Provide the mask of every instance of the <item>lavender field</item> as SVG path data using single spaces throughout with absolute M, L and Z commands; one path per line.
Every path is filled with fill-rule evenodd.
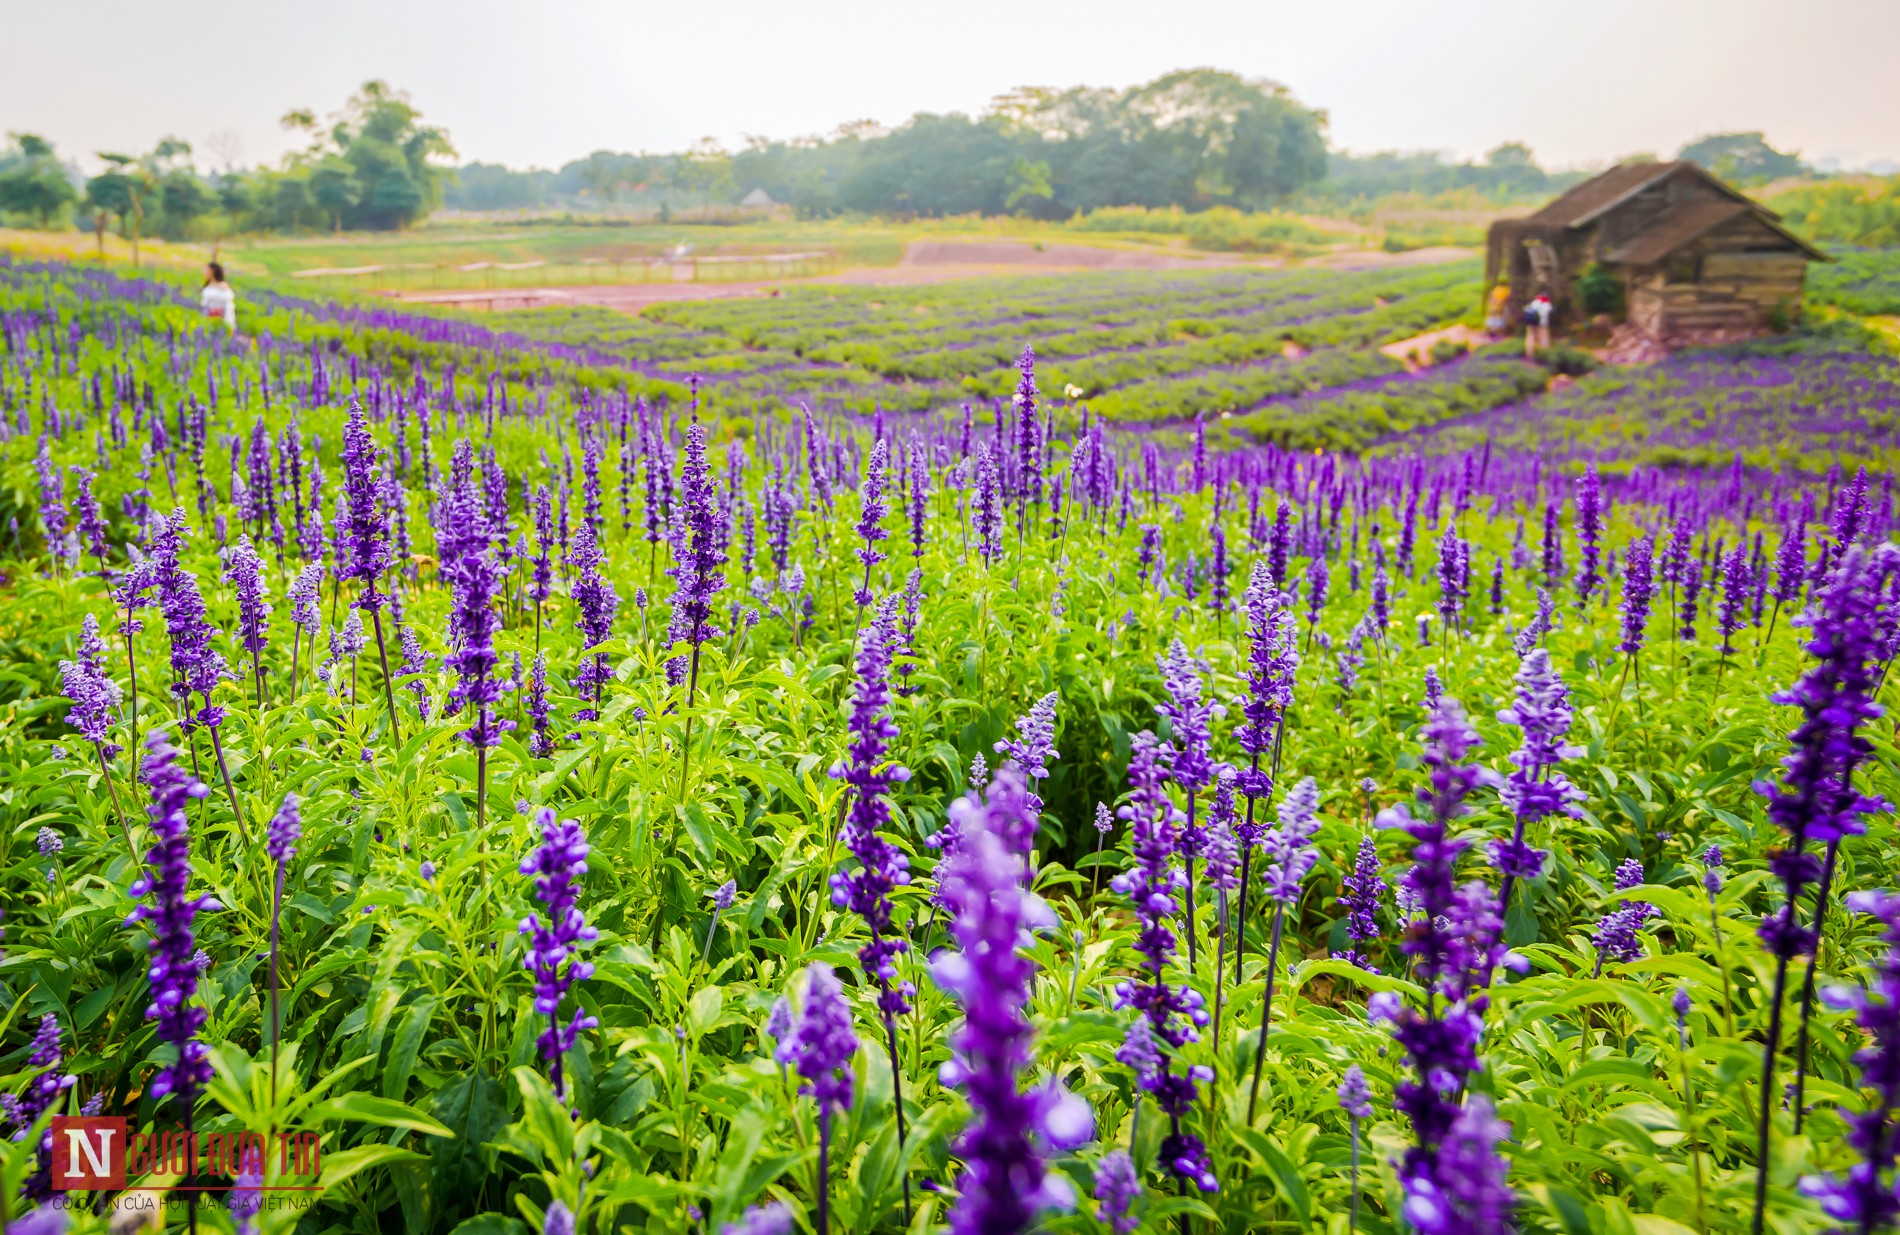
M 1900 643 L 1892 442 L 1896 362 L 1846 328 L 1591 374 L 1548 392 L 1549 370 L 1495 348 L 1412 373 L 1376 350 L 1469 310 L 1473 267 L 1022 279 L 669 305 L 633 319 L 573 311 L 467 318 L 256 292 L 238 339 L 208 331 L 184 284 L 87 267 L 0 264 L 0 513 L 7 520 L 0 734 L 5 1069 L 0 1215 L 11 1231 L 170 1229 L 288 1232 L 1370 1232 L 1658 1235 L 1889 1230 L 1900 1211 L 1900 927 L 1888 671 Z M 71 1191 L 53 1121 L 84 1112 L 146 1135 L 193 1130 L 204 1152 L 131 1156 L 122 1187 Z M 261 1148 L 310 1135 L 322 1167 Z

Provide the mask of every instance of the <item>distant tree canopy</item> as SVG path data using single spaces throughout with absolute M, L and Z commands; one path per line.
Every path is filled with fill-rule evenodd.
M 455 155 L 445 130 L 420 124 L 420 112 L 400 93 L 381 81 L 369 81 L 349 101 L 327 129 L 320 129 L 309 111 L 293 111 L 282 119 L 286 127 L 313 132 L 314 140 L 307 150 L 292 157 L 282 175 L 306 179 L 307 189 L 298 214 L 313 207 L 337 229 L 390 230 L 414 224 L 441 203 L 453 170 L 430 160 Z
M 447 202 L 474 210 L 536 205 L 564 197 L 605 202 L 672 192 L 738 196 L 757 188 L 809 217 L 851 212 L 937 216 L 974 213 L 1062 217 L 1105 206 L 1268 207 L 1320 179 L 1327 169 L 1323 113 L 1307 108 L 1276 83 L 1203 68 L 1177 72 L 1128 90 L 1026 88 L 998 97 L 981 116 L 920 113 L 891 131 L 866 121 L 843 125 L 829 137 L 778 141 L 756 138 L 732 155 L 707 138 L 685 153 L 652 156 L 598 151 L 555 172 L 514 172 L 481 163 L 464 167 Z
M 1679 159 L 1695 162 L 1721 178 L 1737 184 L 1756 184 L 1803 174 L 1807 169 L 1797 155 L 1777 150 L 1766 142 L 1762 132 L 1712 134 L 1684 146 L 1677 155 Z
M 1549 173 L 1538 165 L 1527 145 L 1511 141 L 1492 149 L 1481 162 L 1452 163 L 1436 152 L 1382 152 L 1360 155 L 1333 153 L 1325 180 L 1310 191 L 1312 196 L 1331 201 L 1369 199 L 1404 193 L 1427 195 L 1467 191 L 1501 203 L 1542 199 L 1583 179 L 1583 173 Z

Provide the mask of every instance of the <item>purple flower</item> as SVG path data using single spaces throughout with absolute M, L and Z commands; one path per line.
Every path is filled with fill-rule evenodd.
M 1516 880 L 1539 877 L 1548 853 L 1530 847 L 1525 840 L 1526 828 L 1555 814 L 1576 815 L 1584 795 L 1556 766 L 1559 761 L 1582 754 L 1582 750 L 1566 741 L 1573 718 L 1568 689 L 1543 647 L 1532 647 L 1524 657 L 1515 676 L 1516 690 L 1513 706 L 1498 711 L 1498 720 L 1521 729 L 1523 742 L 1510 758 L 1515 770 L 1501 785 L 1500 798 L 1516 817 L 1513 835 L 1509 842 L 1493 842 L 1488 851 L 1492 862 L 1506 878 L 1499 898 L 1508 905 L 1509 891 Z
M 1170 768 L 1172 779 L 1186 791 L 1191 800 L 1214 779 L 1216 767 L 1211 754 L 1211 723 L 1215 710 L 1214 705 L 1203 697 L 1203 676 L 1207 666 L 1194 658 L 1180 638 L 1171 641 L 1167 654 L 1156 661 L 1169 698 L 1156 705 L 1156 710 L 1170 722 L 1175 753 Z
M 1831 1008 L 1854 1011 L 1866 1045 L 1853 1058 L 1862 1075 L 1862 1089 L 1872 1091 L 1872 1100 L 1864 1111 L 1841 1110 L 1848 1125 L 1847 1144 L 1861 1156 L 1845 1173 L 1804 1177 L 1799 1185 L 1803 1193 L 1818 1200 L 1827 1216 L 1842 1224 L 1838 1230 L 1866 1232 L 1891 1228 L 1900 1218 L 1900 1190 L 1896 1189 L 1893 1172 L 1896 1147 L 1895 1113 L 1900 1104 L 1900 897 L 1890 892 L 1856 892 L 1846 898 L 1852 911 L 1871 915 L 1880 922 L 1885 950 L 1872 963 L 1868 987 L 1838 987 L 1823 991 L 1823 999 Z
M 238 606 L 240 643 L 252 656 L 261 689 L 262 669 L 259 657 L 268 645 L 268 620 L 272 610 L 263 576 L 264 564 L 248 537 L 244 537 L 234 546 L 223 551 L 225 566 L 224 578 L 233 585 Z
M 1317 827 L 1318 788 L 1314 778 L 1307 777 L 1294 786 L 1282 800 L 1278 809 L 1278 827 L 1268 831 L 1262 841 L 1263 855 L 1267 862 L 1263 875 L 1266 895 L 1284 905 L 1291 905 L 1297 901 L 1305 877 L 1318 859 L 1311 842 Z
M 1739 543 L 1727 556 L 1722 565 L 1722 593 L 1716 609 L 1717 628 L 1722 640 L 1719 653 L 1724 657 L 1734 654 L 1733 636 L 1741 624 L 1745 603 L 1752 589 L 1752 577 L 1746 548 Z
M 1002 536 L 1003 520 L 1001 505 L 1000 481 L 997 463 L 989 443 L 981 443 L 978 448 L 976 463 L 976 486 L 971 516 L 978 543 L 978 556 L 988 565 L 1001 555 L 1003 550 Z
M 860 493 L 860 515 L 857 530 L 865 545 L 856 553 L 865 570 L 864 582 L 853 596 L 859 608 L 867 606 L 875 599 L 869 587 L 872 569 L 887 556 L 877 547 L 879 542 L 888 538 L 888 533 L 881 525 L 887 510 L 884 495 L 885 472 L 888 465 L 888 447 L 885 439 L 879 438 L 873 445 Z
M 684 540 L 676 553 L 676 564 L 667 570 L 678 584 L 673 598 L 668 640 L 670 646 L 684 643 L 690 646 L 692 668 L 696 670 L 701 645 L 722 633 L 712 621 L 714 599 L 724 587 L 725 550 L 719 531 L 714 487 L 706 457 L 706 429 L 695 420 L 688 430 L 680 496 L 683 518 Z M 696 671 L 690 684 L 686 657 L 676 657 L 668 663 L 669 678 L 676 684 L 696 685 Z
M 716 911 L 722 912 L 730 907 L 735 899 L 737 888 L 736 880 L 728 880 L 717 889 L 713 895 L 713 900 Z
M 197 1035 L 208 1015 L 204 1008 L 193 1003 L 200 975 L 193 921 L 199 912 L 214 912 L 222 907 L 211 897 L 189 895 L 192 872 L 188 804 L 207 795 L 207 788 L 179 765 L 180 752 L 161 730 L 150 733 L 142 776 L 152 796 L 148 815 L 155 842 L 146 854 L 146 870 L 127 890 L 134 899 L 150 897 L 152 903 L 139 905 L 126 919 L 126 925 L 147 922 L 153 938 L 148 942 L 151 1000 L 145 1018 L 157 1022 L 158 1037 L 175 1049 L 174 1060 L 157 1068 L 146 1091 L 156 1100 L 174 1094 L 188 1119 L 200 1089 L 214 1074 Z
M 1337 1090 L 1337 1096 L 1341 1107 L 1352 1119 L 1359 1120 L 1370 1118 L 1372 1114 L 1371 1093 L 1362 1069 L 1357 1063 L 1348 1067 Z
M 793 1216 L 789 1208 L 781 1202 L 772 1202 L 747 1208 L 738 1222 L 722 1224 L 721 1235 L 793 1235 L 796 1228 Z
M 1033 1029 L 1026 1013 L 1037 965 L 1022 952 L 1033 932 L 1055 925 L 1054 914 L 1026 889 L 1028 870 L 1020 835 L 1035 830 L 1017 768 L 1001 767 L 984 802 L 963 797 L 950 809 L 958 814 L 962 843 L 940 876 L 957 950 L 940 952 L 932 961 L 932 977 L 962 1004 L 966 1019 L 951 1037 L 952 1058 L 939 1070 L 942 1083 L 965 1090 L 974 1118 L 956 1145 L 965 1165 L 949 1227 L 960 1235 L 1021 1232 L 1041 1210 L 1072 1207 L 1073 1197 L 1044 1174 L 1043 1157 L 1051 1149 L 1070 1149 L 1088 1139 L 1093 1123 L 1086 1104 L 1053 1083 L 1023 1090 L 1022 1079 L 1031 1069 Z
M 532 912 L 520 923 L 519 931 L 531 941 L 523 964 L 535 977 L 535 1012 L 549 1017 L 549 1028 L 536 1039 L 556 1094 L 565 1096 L 562 1062 L 582 1031 L 599 1023 L 579 1005 L 566 1025 L 560 1021 L 559 1006 L 573 984 L 591 977 L 593 964 L 579 958 L 579 948 L 598 937 L 578 907 L 578 881 L 588 870 L 586 859 L 590 849 L 580 824 L 574 820 L 557 821 L 555 810 L 543 806 L 534 819 L 542 837 L 541 845 L 520 864 L 519 873 L 534 878 L 534 894 L 544 907 L 546 916 Z
M 271 819 L 267 831 L 266 849 L 272 860 L 280 864 L 287 863 L 295 854 L 297 843 L 303 833 L 299 798 L 293 793 L 286 793 L 278 810 Z
M 95 473 L 80 466 L 71 469 L 75 482 L 74 512 L 75 516 L 74 531 L 85 548 L 103 566 L 108 551 L 107 532 L 99 504 L 93 492 Z
M 496 746 L 513 723 L 494 714 L 493 707 L 503 696 L 502 684 L 494 674 L 500 659 L 492 642 L 502 623 L 495 602 L 500 590 L 500 576 L 490 553 L 486 551 L 456 561 L 451 578 L 454 598 L 451 619 L 452 630 L 460 640 L 459 646 L 444 657 L 444 666 L 457 674 L 457 683 L 450 689 L 447 711 L 459 713 L 465 706 L 471 709 L 470 725 L 456 735 L 479 749 Z
M 1495 1118 L 1490 1100 L 1480 1093 L 1471 1096 L 1448 1129 L 1430 1168 L 1405 1168 L 1400 1174 L 1406 1197 L 1401 1211 L 1418 1235 L 1508 1235 L 1516 1229 L 1512 1217 L 1516 1197 L 1506 1182 L 1508 1165 L 1496 1147 L 1509 1136 L 1510 1127 Z
M 215 730 L 225 716 L 222 709 L 212 704 L 211 696 L 219 681 L 229 676 L 223 656 L 212 648 L 212 640 L 221 633 L 206 620 L 206 608 L 195 577 L 180 566 L 179 556 L 187 530 L 184 511 L 178 508 L 167 520 L 154 525 L 153 560 L 159 605 L 164 614 L 171 639 L 172 691 L 185 704 L 193 692 L 199 695 L 204 705 L 195 713 L 187 713 L 182 722 L 187 733 L 199 723 Z
M 1765 917 L 1759 932 L 1772 953 L 1783 959 L 1806 953 L 1813 945 L 1813 932 L 1799 924 L 1793 908 L 1803 887 L 1818 878 L 1818 864 L 1805 847 L 1811 842 L 1825 845 L 1866 830 L 1860 816 L 1885 808 L 1883 803 L 1852 788 L 1853 772 L 1872 755 L 1872 746 L 1857 730 L 1884 713 L 1872 697 L 1877 687 L 1878 605 L 1885 558 L 1851 545 L 1820 591 L 1809 613 L 1796 621 L 1807 625 L 1812 635 L 1805 648 L 1817 661 L 1791 689 L 1772 696 L 1774 703 L 1800 708 L 1803 720 L 1790 735 L 1791 753 L 1782 760 L 1783 774 L 1779 785 L 1757 784 L 1757 790 L 1768 796 L 1768 817 L 1788 835 L 1789 846 L 1771 857 L 1770 868 L 1785 883 L 1785 904 Z
M 1602 582 L 1598 572 L 1601 561 L 1601 541 L 1603 509 L 1600 479 L 1596 465 L 1591 463 L 1579 485 L 1576 503 L 1576 529 L 1579 546 L 1579 562 L 1575 580 L 1579 607 L 1585 607 Z
M 908 450 L 908 507 L 913 558 L 921 558 L 925 548 L 926 525 L 929 511 L 929 498 L 931 474 L 921 447 L 913 443 Z
M 1635 657 L 1641 650 L 1654 592 L 1653 565 L 1654 542 L 1651 536 L 1638 539 L 1631 544 L 1626 554 L 1623 570 L 1621 620 L 1622 639 L 1618 648 L 1628 655 Z
M 1204 873 L 1207 885 L 1223 895 L 1238 888 L 1240 880 L 1240 851 L 1233 825 L 1235 817 L 1234 778 L 1229 774 L 1217 778 L 1214 803 L 1210 810 L 1203 842 Z
M 342 455 L 344 497 L 347 504 L 347 521 L 340 533 L 339 578 L 359 580 L 363 587 L 356 605 L 376 614 L 388 598 L 377 591 L 378 582 L 389 566 L 388 525 L 378 501 L 380 490 L 376 447 L 359 401 L 353 400 L 344 432 Z
M 1047 761 L 1059 758 L 1054 747 L 1056 709 L 1060 700 L 1059 693 L 1052 691 L 1037 700 L 1028 713 L 1017 721 L 1018 739 L 1001 739 L 993 745 L 994 752 L 1003 753 L 1020 768 L 1023 775 L 1038 780 L 1048 777 Z
M 542 759 L 552 753 L 554 747 L 549 735 L 550 714 L 551 710 L 548 697 L 546 655 L 544 651 L 537 653 L 530 672 L 526 708 L 531 721 L 530 755 Z
M 1174 954 L 1176 938 L 1169 921 L 1177 911 L 1176 893 L 1186 886 L 1184 876 L 1172 864 L 1178 843 L 1177 826 L 1182 817 L 1167 796 L 1165 782 L 1174 751 L 1145 730 L 1134 736 L 1130 771 L 1130 803 L 1121 812 L 1129 822 L 1134 865 L 1116 877 L 1111 886 L 1129 899 L 1139 923 L 1135 946 L 1144 958 L 1142 978 L 1122 981 L 1115 994 L 1118 1007 L 1134 1007 L 1145 1019 L 1158 1048 L 1176 1051 L 1198 1038 L 1197 1027 L 1209 1020 L 1198 993 L 1188 986 L 1167 982 L 1165 971 Z M 1209 1192 L 1219 1190 L 1204 1148 L 1196 1136 L 1182 1129 L 1182 1118 L 1192 1110 L 1197 1092 L 1197 1072 L 1175 1073 L 1169 1055 L 1164 1053 L 1142 1083 L 1170 1119 L 1172 1129 L 1160 1147 L 1161 1160 L 1171 1172 Z
M 840 870 L 831 876 L 833 903 L 861 915 L 870 931 L 872 940 L 858 953 L 867 975 L 875 978 L 880 991 L 879 1007 L 888 1019 L 906 1013 L 913 988 L 908 982 L 898 982 L 895 958 L 909 947 L 901 934 L 893 928 L 891 891 L 909 880 L 906 855 L 879 832 L 892 820 L 888 796 L 894 785 L 910 778 L 908 769 L 889 760 L 891 744 L 899 730 L 888 714 L 892 701 L 889 674 L 894 621 L 894 598 L 886 598 L 879 606 L 872 623 L 860 633 L 857 660 L 858 683 L 853 695 L 847 759 L 832 767 L 831 776 L 847 781 L 851 792 L 840 839 L 861 865 L 856 873 Z
M 104 667 L 105 647 L 100 637 L 96 617 L 88 612 L 83 618 L 75 660 L 59 662 L 63 693 L 74 705 L 65 719 L 86 740 L 95 744 L 109 761 L 121 748 L 108 741 L 111 727 L 118 722 L 117 709 L 123 696 L 118 684 L 106 674 Z
M 428 684 L 418 677 L 428 671 L 431 661 L 420 645 L 419 639 L 412 625 L 405 625 L 401 631 L 402 659 L 396 670 L 398 676 L 414 678 L 406 686 L 415 696 L 420 717 L 425 721 L 429 719 L 431 708 L 431 700 Z
M 573 714 L 578 721 L 597 719 L 603 692 L 612 675 L 607 656 L 587 652 L 610 639 L 619 601 L 615 588 L 599 574 L 604 557 L 597 545 L 593 528 L 584 523 L 578 533 L 570 560 L 579 572 L 571 590 L 577 609 L 577 627 L 582 633 L 583 654 L 574 681 L 577 694 L 586 703 Z
M 853 1099 L 854 1074 L 850 1063 L 860 1044 L 853 1028 L 850 1008 L 830 967 L 819 961 L 809 968 L 807 990 L 802 1012 L 791 1039 L 792 1066 L 806 1082 L 800 1092 L 813 1098 L 819 1107 L 821 1126 L 827 1127 L 832 1113 L 850 1109 Z
M 1377 972 L 1363 952 L 1364 945 L 1380 937 L 1381 931 L 1377 916 L 1382 895 L 1388 886 L 1381 876 L 1376 844 L 1370 835 L 1360 841 L 1353 866 L 1343 877 L 1340 905 L 1346 916 L 1346 934 L 1354 946 L 1346 954 L 1335 954 L 1371 972 Z
M 76 1084 L 76 1078 L 59 1071 L 62 1061 L 61 1032 L 56 1015 L 49 1013 L 42 1016 L 26 1066 L 39 1072 L 26 1082 L 20 1097 L 7 1094 L 10 1122 L 16 1127 L 15 1140 L 19 1139 Z M 34 1169 L 27 1179 L 24 1190 L 28 1199 L 43 1200 L 52 1194 L 51 1165 L 52 1139 L 50 1126 L 42 1136 Z
M 1025 346 L 1018 363 L 1020 377 L 1012 402 L 1018 416 L 1017 448 L 1019 527 L 1026 521 L 1023 512 L 1026 505 L 1037 505 L 1042 501 L 1043 487 L 1041 427 L 1037 413 L 1037 388 L 1034 371 L 1035 356 L 1031 347 Z
M 1310 626 L 1317 627 L 1326 604 L 1329 584 L 1329 572 L 1324 554 L 1313 557 L 1306 574 L 1307 620 Z
M 1252 823 L 1251 802 L 1269 797 L 1273 787 L 1271 774 L 1261 769 L 1262 757 L 1271 758 L 1284 712 L 1292 705 L 1294 680 L 1300 662 L 1295 621 L 1284 605 L 1267 567 L 1256 561 L 1244 599 L 1250 644 L 1247 673 L 1247 695 L 1242 707 L 1244 720 L 1236 735 L 1240 748 L 1250 756 L 1249 767 L 1240 773 L 1236 787 L 1251 800 L 1247 823 L 1241 827 L 1240 839 L 1247 847 L 1259 843 L 1259 826 Z
M 1134 1204 L 1141 1194 L 1141 1185 L 1135 1166 L 1127 1151 L 1118 1148 L 1104 1155 L 1095 1171 L 1096 1219 L 1118 1235 L 1128 1235 L 1139 1226 L 1139 1220 L 1133 1213 Z

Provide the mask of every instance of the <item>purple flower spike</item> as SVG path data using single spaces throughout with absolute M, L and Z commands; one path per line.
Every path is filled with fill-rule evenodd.
M 831 768 L 831 775 L 849 783 L 851 794 L 841 838 L 860 865 L 858 872 L 837 871 L 831 878 L 833 903 L 860 915 L 871 931 L 871 941 L 859 952 L 866 974 L 876 980 L 880 990 L 880 1008 L 888 1018 L 908 1012 L 911 984 L 899 981 L 895 959 L 909 947 L 893 923 L 892 889 L 909 882 L 906 855 L 879 832 L 892 820 L 888 796 L 894 785 L 909 779 L 908 769 L 889 760 L 891 744 L 900 731 L 888 715 L 892 700 L 889 672 L 895 620 L 895 598 L 884 599 L 872 623 L 860 633 L 857 664 L 858 677 L 849 724 L 851 736 L 847 759 Z
M 1139 1220 L 1133 1213 L 1134 1204 L 1141 1194 L 1141 1185 L 1135 1166 L 1127 1151 L 1116 1148 L 1105 1155 L 1096 1168 L 1095 1181 L 1096 1218 L 1118 1235 L 1128 1235 L 1140 1225 Z
M 959 813 L 960 849 L 944 863 L 943 895 L 959 950 L 939 953 L 932 961 L 933 978 L 963 1005 L 966 1020 L 951 1038 L 952 1057 L 939 1072 L 944 1085 L 964 1088 L 973 1109 L 973 1121 L 956 1146 L 966 1165 L 949 1228 L 960 1235 L 1023 1232 L 1044 1209 L 1073 1207 L 1073 1196 L 1046 1176 L 1042 1160 L 1049 1151 L 1072 1149 L 1090 1136 L 1093 1124 L 1086 1103 L 1053 1084 L 1022 1089 L 1022 1078 L 1031 1070 L 1033 1029 L 1026 1013 L 1037 965 L 1020 950 L 1030 943 L 1033 932 L 1055 926 L 1054 914 L 1027 890 L 1028 867 L 1018 836 L 1035 821 L 1024 817 L 1021 773 L 1007 765 L 998 771 L 985 802 L 961 799 L 951 809 Z
M 193 922 L 199 912 L 214 912 L 221 907 L 211 896 L 189 896 L 192 871 L 188 809 L 192 801 L 207 796 L 208 789 L 179 764 L 180 752 L 161 729 L 150 734 L 142 776 L 150 790 L 149 823 L 155 839 L 145 858 L 146 870 L 127 890 L 134 899 L 150 897 L 152 902 L 136 907 L 125 924 L 148 923 L 153 937 L 148 943 L 151 999 L 145 1018 L 157 1022 L 158 1038 L 175 1048 L 175 1061 L 157 1068 L 147 1088 L 154 1100 L 175 1094 L 181 1110 L 190 1112 L 201 1088 L 214 1074 L 198 1034 L 209 1014 L 195 1002 L 200 972 Z
M 111 727 L 118 722 L 117 710 L 123 696 L 119 686 L 105 671 L 105 646 L 100 636 L 96 617 L 90 613 L 83 616 L 76 660 L 59 662 L 63 693 L 74 705 L 65 717 L 82 738 L 96 745 L 108 761 L 116 755 L 121 747 L 108 741 Z
M 590 849 L 580 824 L 574 820 L 557 821 L 554 809 L 542 807 L 534 819 L 542 837 L 541 845 L 520 864 L 519 873 L 534 878 L 534 894 L 544 907 L 545 915 L 531 912 L 518 928 L 530 941 L 523 964 L 535 977 L 535 1011 L 549 1018 L 549 1028 L 536 1039 L 556 1094 L 565 1097 L 563 1061 L 583 1030 L 595 1027 L 599 1022 L 578 1006 L 565 1026 L 560 1019 L 560 1004 L 574 983 L 591 977 L 594 966 L 577 955 L 582 946 L 598 937 L 578 907 L 579 880 L 588 870 L 586 859 Z

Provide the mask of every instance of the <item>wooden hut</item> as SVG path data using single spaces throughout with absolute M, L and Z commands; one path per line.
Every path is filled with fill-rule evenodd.
M 1629 321 L 1658 339 L 1675 339 L 1718 331 L 1757 331 L 1790 317 L 1800 304 L 1807 261 L 1829 258 L 1782 226 L 1778 216 L 1689 161 L 1624 163 L 1576 186 L 1529 217 L 1495 221 L 1488 234 L 1485 286 L 1487 299 L 1499 280 L 1508 282 L 1507 321 L 1518 322 L 1524 305 L 1541 291 L 1553 297 L 1560 322 L 1582 316 L 1577 282 L 1594 265 L 1621 281 Z

